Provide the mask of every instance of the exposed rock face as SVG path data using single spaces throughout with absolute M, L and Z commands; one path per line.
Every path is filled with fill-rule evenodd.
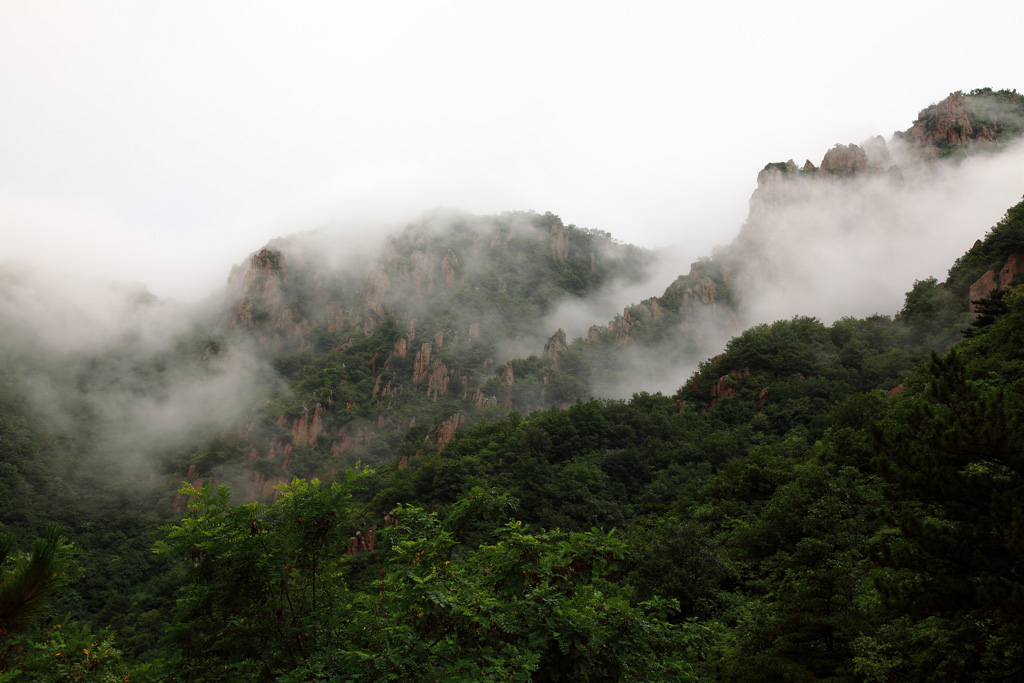
M 608 332 L 614 335 L 616 343 L 620 346 L 626 346 L 631 340 L 630 333 L 639 322 L 630 315 L 627 308 L 622 317 L 609 323 Z
M 480 389 L 477 389 L 472 398 L 474 405 L 478 408 L 491 407 L 497 405 L 497 398 L 494 396 L 485 396 Z
M 1014 278 L 1019 274 L 1024 273 L 1024 252 L 1018 252 L 1010 255 L 1000 270 L 999 277 L 999 285 L 1000 289 L 1007 287 Z
M 545 344 L 542 355 L 542 359 L 551 361 L 553 367 L 558 370 L 559 359 L 568 349 L 566 341 L 566 335 L 563 329 L 559 328 L 556 333 L 549 338 Z
M 645 301 L 649 308 L 653 318 L 657 319 L 663 316 L 663 311 L 660 304 L 657 298 L 653 297 Z
M 312 321 L 296 320 L 291 310 L 287 306 L 281 289 L 288 273 L 284 255 L 278 251 L 265 248 L 252 256 L 243 274 L 238 268 L 233 270 L 229 278 L 229 288 L 237 288 L 238 301 L 235 305 L 231 325 L 260 328 L 267 333 L 259 337 L 259 343 L 276 351 L 280 350 L 285 340 L 298 340 L 300 351 L 308 347 L 308 335 L 313 327 Z
M 892 159 L 887 145 L 884 139 L 880 136 L 876 136 L 867 140 L 863 144 L 862 148 L 867 158 L 868 166 L 872 169 L 889 169 L 892 165 Z
M 795 163 L 791 160 L 784 163 L 771 163 L 766 165 L 759 173 L 757 177 L 757 183 L 759 187 L 763 185 L 769 186 L 775 183 L 783 181 L 786 177 L 796 171 Z
M 961 90 L 949 95 L 946 99 L 919 112 L 918 119 L 910 131 L 910 137 L 916 148 L 933 148 L 936 142 L 944 142 L 963 147 L 974 137 L 974 130 L 964 110 Z
M 449 371 L 445 364 L 436 358 L 431 365 L 431 369 L 427 384 L 427 393 L 435 400 L 440 396 L 448 394 L 448 387 Z
M 721 398 L 729 397 L 735 395 L 738 383 L 750 375 L 750 371 L 748 367 L 742 371 L 734 370 L 723 376 L 716 382 L 711 391 L 711 406 L 714 407 Z
M 1024 252 L 1017 252 L 1010 255 L 999 271 L 989 270 L 970 286 L 969 290 L 970 306 L 970 311 L 975 313 L 977 308 L 974 302 L 988 297 L 991 292 L 1007 287 L 1018 274 L 1024 273 Z
M 279 252 L 264 248 L 252 256 L 248 265 L 241 277 L 241 295 L 235 311 L 234 322 L 247 326 L 252 327 L 280 316 L 284 308 L 280 288 L 287 269 L 284 256 Z M 237 283 L 239 276 L 237 268 L 229 277 L 229 285 Z
M 450 249 L 442 258 L 441 267 L 442 275 L 446 286 L 450 287 L 454 287 L 456 282 L 456 269 L 459 264 L 458 259 Z
M 437 437 L 438 451 L 442 450 L 444 446 L 452 441 L 458 429 L 465 421 L 465 416 L 460 413 L 457 413 L 452 415 L 439 426 L 437 432 Z
M 996 111 L 984 104 L 980 105 L 985 117 L 993 119 L 996 130 L 991 129 L 987 123 L 971 119 L 972 114 L 969 102 L 965 102 L 962 92 L 958 91 L 949 95 L 946 99 L 921 111 L 914 125 L 909 132 L 909 138 L 915 151 L 924 158 L 939 156 L 943 149 L 966 147 L 971 144 L 978 145 L 990 145 L 996 143 L 1000 132 L 1000 121 L 1003 116 L 1015 116 L 1011 113 Z
M 514 382 L 514 370 L 511 362 L 507 362 L 503 370 L 499 376 L 499 380 L 506 385 L 512 385 Z
M 389 277 L 381 265 L 379 265 L 368 274 L 365 291 L 363 312 L 364 314 L 363 327 L 366 334 L 370 333 L 388 317 L 393 301 L 391 295 L 391 285 Z
M 670 287 L 669 294 L 674 300 L 680 302 L 682 308 L 688 309 L 698 304 L 714 308 L 718 294 L 718 287 L 714 280 L 706 274 L 704 265 L 699 262 L 691 263 L 690 271 L 686 279 L 692 284 L 686 288 L 679 279 Z M 660 315 L 660 305 L 657 305 L 657 313 L 652 307 L 652 312 L 655 316 Z
M 480 323 L 471 323 L 468 330 L 468 335 L 470 339 L 478 339 L 480 336 Z
M 432 347 L 430 343 L 426 342 L 422 344 L 414 360 L 413 376 L 412 379 L 414 383 L 418 383 L 422 381 L 427 377 L 432 351 Z
M 377 527 L 373 526 L 365 534 L 357 531 L 355 536 L 350 537 L 350 543 L 346 553 L 352 555 L 362 552 L 372 552 L 375 547 L 375 532 Z
M 971 303 L 970 308 L 971 313 L 976 312 L 976 307 L 974 301 L 986 298 L 990 293 L 998 288 L 998 280 L 995 271 L 989 270 L 970 286 L 969 295 Z
M 864 149 L 854 144 L 846 145 L 838 144 L 825 154 L 820 166 L 821 170 L 831 173 L 849 175 L 866 171 L 868 167 L 868 157 Z
M 304 409 L 302 415 L 292 420 L 290 427 L 293 444 L 313 447 L 321 433 L 323 412 L 323 406 L 318 403 L 311 416 L 309 409 Z M 277 421 L 282 426 L 289 424 L 283 414 Z
M 409 280 L 415 294 L 420 295 L 431 290 L 434 284 L 432 275 L 433 263 L 429 254 L 419 250 L 411 252 L 409 259 L 410 263 Z
M 557 261 L 563 261 L 567 260 L 569 252 L 569 233 L 567 228 L 559 221 L 552 225 L 550 233 L 550 242 L 549 249 L 552 257 Z

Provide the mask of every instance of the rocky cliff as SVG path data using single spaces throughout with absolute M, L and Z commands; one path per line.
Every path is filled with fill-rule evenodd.
M 315 238 L 299 236 L 270 243 L 233 272 L 225 320 L 230 334 L 254 338 L 288 387 L 267 399 L 263 417 L 254 417 L 243 433 L 247 477 L 254 495 L 263 497 L 276 481 L 299 472 L 339 469 L 358 459 L 408 458 L 451 441 L 458 430 L 490 414 L 568 404 L 618 383 L 628 386 L 642 372 L 653 373 L 705 359 L 750 321 L 744 306 L 768 289 L 800 293 L 802 268 L 794 242 L 830 239 L 830 231 L 851 232 L 923 175 L 914 169 L 957 153 L 996 148 L 1024 128 L 1003 106 L 1021 107 L 1015 92 L 956 93 L 921 112 L 911 128 L 887 141 L 879 137 L 827 149 L 818 165 L 790 161 L 768 164 L 758 175 L 746 220 L 734 242 L 695 262 L 661 293 L 628 306 L 606 323 L 596 319 L 584 337 L 570 340 L 562 327 L 541 328 L 557 301 L 585 296 L 620 279 L 640 278 L 650 255 L 614 241 L 608 233 L 569 226 L 552 214 L 513 213 L 484 217 L 446 211 L 430 213 L 388 238 L 377 255 L 339 270 Z M 979 278 L 971 294 L 987 292 L 1021 270 L 1017 254 L 1002 269 Z M 814 211 L 833 206 L 844 216 L 836 225 Z M 794 235 L 790 229 L 795 217 L 818 233 Z M 735 377 L 725 377 L 715 389 L 717 397 L 727 396 Z
M 976 302 L 989 296 L 992 292 L 1006 288 L 1019 275 L 1024 274 L 1024 252 L 1015 252 L 1010 255 L 1000 269 L 987 271 L 969 287 L 970 311 L 975 312 L 977 308 Z
M 375 460 L 385 456 L 411 427 L 422 425 L 430 430 L 402 453 L 407 456 L 448 443 L 457 430 L 491 408 L 530 410 L 583 395 L 575 389 L 552 390 L 546 385 L 568 347 L 564 332 L 535 347 L 535 359 L 516 369 L 502 357 L 505 346 L 522 346 L 541 332 L 536 326 L 557 299 L 582 295 L 617 277 L 639 278 L 649 257 L 645 251 L 615 243 L 607 233 L 580 229 L 551 214 L 513 213 L 487 217 L 441 211 L 429 213 L 385 240 L 376 257 L 336 268 L 343 255 L 330 254 L 314 233 L 273 241 L 232 272 L 225 318 L 227 347 L 252 337 L 282 375 L 288 387 L 266 403 L 265 418 L 255 418 L 241 431 L 249 492 L 264 498 L 277 482 L 319 460 L 319 468 L 339 469 L 358 459 Z

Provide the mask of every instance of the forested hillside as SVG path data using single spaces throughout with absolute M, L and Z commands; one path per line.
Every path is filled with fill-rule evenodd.
M 936 179 L 968 178 L 974 164 L 1004 155 L 1021 129 L 1021 97 L 984 89 L 934 104 L 893 141 L 836 147 L 819 165 L 769 164 L 762 173 L 737 240 L 656 284 L 648 279 L 658 255 L 535 211 L 481 216 L 442 211 L 425 214 L 368 256 L 333 251 L 325 233 L 303 233 L 267 244 L 233 271 L 224 296 L 186 313 L 133 288 L 107 287 L 88 310 L 56 297 L 27 270 L 5 273 L 0 375 L 0 681 L 339 681 L 1016 680 L 1024 666 L 1020 520 L 1024 427 L 1024 202 L 1012 206 L 995 226 L 976 225 L 944 281 L 922 275 L 899 284 L 903 307 L 888 313 L 776 316 L 782 305 L 820 305 L 828 291 L 808 292 L 813 240 L 829 243 L 893 210 L 888 232 L 907 235 L 918 215 L 902 208 L 929 196 Z M 574 338 L 557 320 L 568 311 L 600 312 L 617 288 L 657 287 Z M 683 377 L 673 393 L 615 391 L 652 373 Z M 816 234 L 799 241 L 796 216 L 811 213 Z M 877 273 L 844 283 L 853 293 Z

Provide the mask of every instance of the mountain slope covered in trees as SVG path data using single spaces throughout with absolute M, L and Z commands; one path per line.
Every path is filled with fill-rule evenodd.
M 1014 680 L 1022 668 L 1018 513 L 1022 449 L 1024 204 L 1018 204 L 954 263 L 946 280 L 905 281 L 902 309 L 894 315 L 773 317 L 757 312 L 769 293 L 784 295 L 818 266 L 774 248 L 796 236 L 794 218 L 827 197 L 839 213 L 815 213 L 814 228 L 825 243 L 880 215 L 850 200 L 923 199 L 930 183 L 971 173 L 979 159 L 999 159 L 1020 129 L 1021 99 L 1003 90 L 957 94 L 923 111 L 911 129 L 888 143 L 836 147 L 817 168 L 771 163 L 762 173 L 741 236 L 662 289 L 574 338 L 557 328 L 556 316 L 630 283 L 643 285 L 656 256 L 546 214 L 427 214 L 357 265 L 336 262 L 320 236 L 301 234 L 266 245 L 233 273 L 224 301 L 188 317 L 132 288 L 112 288 L 98 303 L 116 310 L 116 324 L 100 325 L 100 312 L 14 318 L 44 296 L 30 273 L 11 271 L 2 283 L 9 302 L 0 376 L 0 680 L 348 680 Z M 608 387 L 648 371 L 637 359 L 688 375 L 673 395 L 639 392 L 628 399 L 607 397 Z M 90 336 L 54 337 L 69 319 L 94 323 Z M 912 213 L 896 209 L 890 231 L 903 230 Z

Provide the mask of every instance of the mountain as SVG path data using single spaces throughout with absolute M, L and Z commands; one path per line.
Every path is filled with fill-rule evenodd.
M 271 498 L 276 483 L 338 472 L 358 461 L 404 460 L 443 447 L 461 427 L 594 397 L 626 397 L 643 390 L 676 391 L 699 365 L 745 328 L 798 314 L 830 319 L 898 310 L 909 282 L 943 269 L 1020 190 L 1005 169 L 1017 163 L 1024 100 L 1012 92 L 985 89 L 952 95 L 921 111 L 912 127 L 890 138 L 833 147 L 818 164 L 770 163 L 759 173 L 747 220 L 731 243 L 688 265 L 618 241 L 605 232 L 566 225 L 556 215 L 516 212 L 484 217 L 442 209 L 425 214 L 398 233 L 359 241 L 324 229 L 274 240 L 232 270 L 223 299 L 193 312 L 158 301 L 141 288 L 41 280 L 28 270 L 8 270 L 5 281 L 4 375 L 58 439 L 73 439 L 78 466 L 102 478 L 112 471 L 153 478 L 172 490 L 183 477 L 231 483 L 257 498 Z
M 1021 130 L 1022 99 L 1009 92 L 983 90 L 956 94 L 922 111 L 911 128 L 886 142 L 881 137 L 828 150 L 820 164 L 769 163 L 759 175 L 748 218 L 734 242 L 697 261 L 665 288 L 643 277 L 655 267 L 656 254 L 617 242 L 609 234 L 565 224 L 554 214 L 510 213 L 486 218 L 442 210 L 425 215 L 386 241 L 375 257 L 345 268 L 344 245 L 330 245 L 328 235 L 302 234 L 270 243 L 233 271 L 216 349 L 228 352 L 243 339 L 253 342 L 287 386 L 240 430 L 230 462 L 243 462 L 248 495 L 264 497 L 289 478 L 334 472 L 359 460 L 405 459 L 443 447 L 459 428 L 515 410 L 523 413 L 597 396 L 626 396 L 651 387 L 674 392 L 698 364 L 744 328 L 790 315 L 811 314 L 826 318 L 897 310 L 908 282 L 920 275 L 921 240 L 948 239 L 948 250 L 938 256 L 947 264 L 976 230 L 955 207 L 969 194 L 974 211 L 994 216 L 1006 206 L 1004 188 L 981 190 L 1005 159 L 1020 152 L 1010 144 Z M 626 286 L 660 290 L 584 327 L 577 320 L 602 313 L 588 304 Z M 225 479 L 199 450 L 179 466 L 179 476 Z M 574 326 L 584 333 L 574 338 L 563 330 Z
M 986 492 L 1018 477 L 1020 277 L 1024 259 L 1024 203 L 1019 203 L 1024 99 L 1009 91 L 958 92 L 923 110 L 906 132 L 827 150 L 820 164 L 771 163 L 759 173 L 746 221 L 733 241 L 688 264 L 535 211 L 478 216 L 450 210 L 429 211 L 394 234 L 358 239 L 321 230 L 273 240 L 232 269 L 224 292 L 194 310 L 160 301 L 140 287 L 47 279 L 27 268 L 10 268 L 0 278 L 0 556 L 2 565 L 14 541 L 42 535 L 37 552 L 0 567 L 0 597 L 15 593 L 28 575 L 66 579 L 49 601 L 81 623 L 116 627 L 128 658 L 188 676 L 245 680 L 331 671 L 340 678 L 395 634 L 359 605 L 383 604 L 407 638 L 388 661 L 414 680 L 423 665 L 436 677 L 474 668 L 512 660 L 553 680 L 605 668 L 643 676 L 743 680 L 758 676 L 912 681 L 918 670 L 956 681 L 980 667 L 1004 679 L 1016 670 L 1014 560 L 989 569 L 967 559 L 936 573 L 926 561 L 954 527 L 979 543 L 975 518 L 941 500 L 960 494 L 1007 533 L 992 544 L 992 556 L 1013 556 L 1013 485 L 990 501 Z M 13 661 L 42 670 L 61 652 L 94 652 L 103 638 L 69 630 L 66 643 L 35 638 L 44 659 L 25 658 L 0 639 L 0 679 Z M 982 588 L 922 616 L 913 610 L 921 590 L 976 584 Z M 49 561 L 67 550 L 47 522 L 61 522 L 88 570 L 79 576 Z M 930 470 L 948 432 L 964 465 L 954 472 Z M 352 616 L 343 626 L 316 603 L 324 582 Z M 975 462 L 969 445 L 976 437 L 1004 455 L 998 463 Z M 568 616 L 552 636 L 538 587 Z M 514 512 L 541 534 L 494 526 Z M 950 415 L 985 409 L 987 417 L 957 425 Z M 489 561 L 501 567 L 501 579 L 475 570 Z M 627 529 L 620 540 L 591 527 Z M 3 597 L 0 618 L 18 614 Z M 607 659 L 587 659 L 596 642 Z M 289 586 L 302 607 L 295 618 Z

